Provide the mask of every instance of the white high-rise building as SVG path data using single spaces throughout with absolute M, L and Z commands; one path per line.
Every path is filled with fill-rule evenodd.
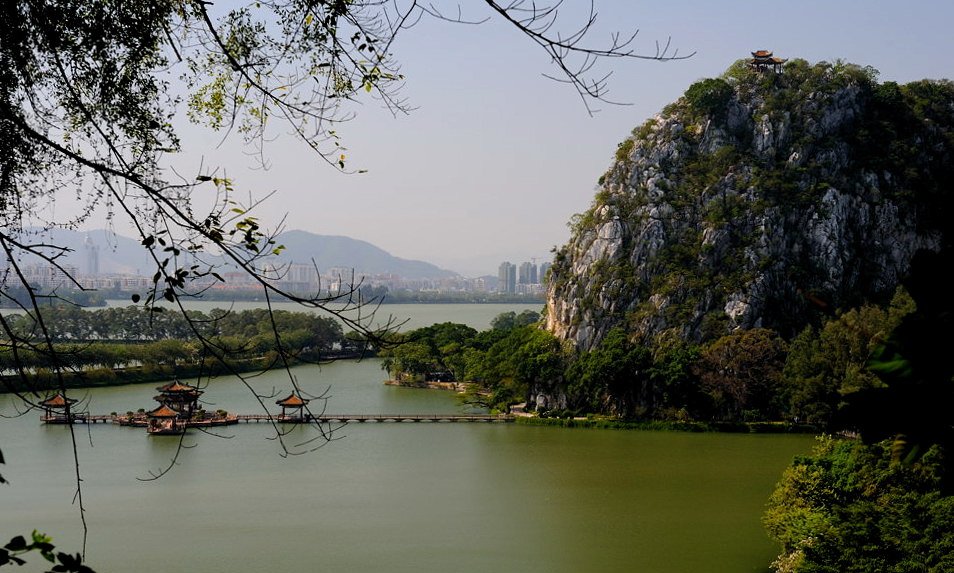
M 99 247 L 93 243 L 91 236 L 87 233 L 83 245 L 85 263 L 84 274 L 88 276 L 95 276 L 100 274 L 99 263 Z

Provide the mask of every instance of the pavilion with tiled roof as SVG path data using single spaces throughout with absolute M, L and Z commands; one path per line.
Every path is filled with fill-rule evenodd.
M 767 68 L 770 67 L 777 73 L 781 71 L 781 66 L 788 60 L 785 59 L 774 57 L 773 52 L 765 50 L 760 50 L 753 52 L 751 52 L 752 58 L 749 63 L 758 71 L 762 71 Z
M 149 420 L 147 427 L 147 433 L 160 435 L 165 434 L 180 434 L 184 432 L 186 428 L 186 421 L 180 418 L 182 413 L 164 404 L 145 414 Z
M 48 423 L 68 423 L 73 422 L 76 416 L 71 410 L 72 406 L 78 400 L 66 397 L 63 393 L 58 393 L 38 403 L 45 413 L 41 418 L 42 421 Z
M 156 388 L 161 393 L 153 398 L 159 403 L 172 409 L 177 412 L 179 417 L 184 420 L 189 420 L 198 409 L 198 401 L 199 397 L 203 392 L 192 386 L 187 385 L 176 380 Z
M 288 397 L 276 401 L 276 404 L 282 407 L 282 413 L 279 419 L 289 419 L 296 417 L 302 420 L 302 409 L 308 404 L 309 400 L 301 398 L 300 396 L 293 392 Z M 285 411 L 289 409 L 296 413 L 291 416 L 287 415 Z

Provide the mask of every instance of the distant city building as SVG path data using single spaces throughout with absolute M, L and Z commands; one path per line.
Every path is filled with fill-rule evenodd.
M 513 294 L 516 292 L 516 266 L 508 261 L 500 264 L 498 271 L 498 293 Z
M 525 262 L 520 265 L 518 283 L 522 285 L 538 284 L 537 275 L 537 264 L 530 262 Z
M 546 262 L 540 264 L 539 271 L 539 282 L 543 284 L 547 282 L 547 273 L 552 263 Z
M 100 274 L 99 265 L 99 247 L 93 243 L 92 238 L 87 233 L 83 245 L 85 256 L 85 264 L 84 273 L 88 276 L 95 276 Z
M 61 265 L 61 266 L 37 264 L 28 264 L 20 268 L 26 283 L 38 287 L 67 288 L 73 288 L 76 286 L 74 280 L 78 273 L 78 268 L 71 265 Z
M 310 264 L 288 263 L 280 265 L 265 265 L 264 271 L 270 282 L 277 287 L 287 291 L 300 293 L 317 291 L 321 284 L 321 278 L 315 266 Z

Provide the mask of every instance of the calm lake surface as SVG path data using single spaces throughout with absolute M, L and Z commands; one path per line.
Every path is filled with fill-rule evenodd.
M 775 436 L 566 429 L 503 424 L 372 423 L 349 425 L 333 433 L 338 439 L 313 452 L 285 457 L 268 424 L 227 426 L 216 436 L 191 430 L 173 468 L 160 480 L 140 481 L 169 467 L 178 450 L 179 437 L 148 437 L 143 430 L 104 425 L 76 426 L 89 533 L 87 559 L 98 572 L 229 571 L 238 573 L 281 570 L 330 571 L 484 572 L 494 570 L 529 572 L 617 571 L 654 573 L 719 572 L 764 572 L 777 552 L 758 522 L 766 500 L 793 455 L 808 453 L 814 440 L 808 436 Z M 37 529 L 53 536 L 63 549 L 76 551 L 81 541 L 69 428 L 40 425 L 38 412 L 0 421 L 0 442 L 7 464 L 0 467 L 11 485 L 0 486 L 0 540 Z M 459 411 L 453 393 L 387 387 L 378 359 L 295 368 L 293 373 L 308 393 L 329 395 L 327 410 L 333 413 L 446 413 Z M 513 305 L 391 305 L 389 311 L 407 309 L 416 322 L 409 328 L 449 320 L 484 328 L 500 312 L 533 307 Z M 156 383 L 90 391 L 83 396 L 92 414 L 152 407 Z M 260 413 L 261 407 L 239 381 L 225 378 L 212 381 L 203 396 L 209 409 L 221 408 L 240 413 Z M 253 380 L 255 390 L 283 394 L 291 390 L 287 373 L 272 372 Z M 308 451 L 313 434 L 300 429 L 284 440 L 294 451 Z M 0 409 L 8 415 L 15 409 L 9 397 L 0 395 Z M 35 556 L 24 572 L 43 570 Z M 274 397 L 265 403 L 275 412 Z

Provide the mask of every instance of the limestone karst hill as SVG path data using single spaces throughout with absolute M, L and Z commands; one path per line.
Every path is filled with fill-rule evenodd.
M 918 249 L 938 250 L 952 239 L 950 218 L 954 204 L 954 84 L 946 80 L 924 80 L 904 85 L 878 81 L 876 70 L 842 62 L 810 64 L 796 58 L 777 71 L 755 69 L 740 59 L 722 77 L 700 81 L 621 143 L 589 210 L 573 218 L 571 240 L 556 252 L 549 285 L 547 327 L 582 350 L 594 347 L 613 327 L 622 326 L 648 340 L 668 333 L 695 342 L 711 340 L 737 328 L 767 327 L 789 337 L 823 313 L 891 296 Z

